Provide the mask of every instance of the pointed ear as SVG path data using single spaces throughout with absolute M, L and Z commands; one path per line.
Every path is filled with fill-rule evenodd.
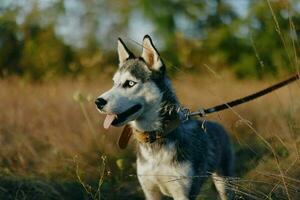
M 159 71 L 160 70 L 164 67 L 164 65 L 162 61 L 158 52 L 154 46 L 152 41 L 149 35 L 145 35 L 143 41 L 143 48 L 141 57 L 142 57 L 150 69 Z
M 128 58 L 134 58 L 134 54 L 128 50 L 128 49 L 125 45 L 123 41 L 122 42 L 121 38 L 118 38 L 118 49 L 119 63 L 119 67 L 121 67 Z

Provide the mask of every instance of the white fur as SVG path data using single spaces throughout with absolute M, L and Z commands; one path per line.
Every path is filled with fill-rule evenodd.
M 212 176 L 213 181 L 216 188 L 219 194 L 221 200 L 227 200 L 226 192 L 225 187 L 225 179 L 217 174 L 218 173 L 213 173 Z
M 155 153 L 151 149 L 146 146 L 139 146 L 141 154 L 148 162 L 141 162 L 138 158 L 137 163 L 137 170 L 138 178 L 144 190 L 147 199 L 160 199 L 162 194 L 169 196 L 175 197 L 175 199 L 186 199 L 188 196 L 188 188 L 190 188 L 191 180 L 189 177 L 193 176 L 193 171 L 189 162 L 178 164 L 180 163 L 174 163 L 173 158 L 176 152 L 175 147 L 175 143 L 169 145 L 165 148 Z

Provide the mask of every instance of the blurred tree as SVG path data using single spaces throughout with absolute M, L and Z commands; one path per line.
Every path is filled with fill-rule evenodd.
M 12 18 L 17 18 L 18 12 L 20 12 L 19 7 L 12 11 L 8 11 L 6 15 L 4 15 L 0 24 L 0 39 L 2 46 L 0 53 L 0 61 L 2 74 L 7 73 L 15 73 L 23 75 L 32 79 L 41 79 L 54 76 L 54 75 L 75 74 L 81 70 L 79 62 L 76 62 L 76 57 L 74 52 L 69 45 L 64 44 L 62 40 L 58 39 L 54 31 L 53 23 L 49 22 L 45 23 L 42 17 L 43 15 L 37 5 L 33 4 L 31 9 L 24 18 L 23 23 L 19 24 L 12 20 Z M 12 13 L 17 13 L 14 15 L 10 14 Z
M 113 0 L 109 1 L 59 0 L 53 1 L 29 0 L 25 3 L 21 1 L 6 1 L 0 5 L 0 69 L 2 75 L 11 73 L 22 74 L 36 78 L 54 75 L 85 72 L 84 68 L 94 69 L 101 65 L 101 71 L 106 66 L 116 65 L 115 56 L 116 38 L 125 34 L 128 38 L 144 33 L 138 29 L 152 30 L 151 34 L 156 36 L 161 53 L 171 70 L 175 71 L 179 66 L 183 69 L 201 71 L 205 63 L 214 69 L 232 69 L 239 78 L 255 76 L 260 78 L 267 74 L 275 75 L 282 72 L 289 72 L 298 67 L 297 57 L 299 49 L 297 39 L 300 33 L 298 25 L 300 21 L 300 3 L 295 0 L 291 1 L 275 0 L 271 1 L 245 0 L 247 6 L 241 9 L 236 1 L 230 0 L 212 0 L 196 1 L 190 0 L 180 1 L 174 0 L 170 1 L 164 0 L 119 1 Z
M 23 70 L 24 75 L 35 79 L 39 79 L 47 77 L 51 77 L 55 75 L 72 74 L 77 74 L 80 70 L 80 64 L 74 64 L 74 54 L 70 47 L 66 45 L 60 40 L 57 39 L 53 31 L 52 27 L 46 27 L 42 29 L 38 26 L 34 24 L 30 24 L 23 27 L 24 39 L 24 46 L 22 52 L 22 57 L 20 61 L 20 64 Z
M 269 74 L 276 75 L 281 72 L 286 71 L 290 72 L 295 70 L 295 62 L 298 48 L 293 49 L 293 43 L 297 46 L 297 39 L 299 35 L 299 31 L 291 29 L 290 25 L 289 16 L 294 22 L 299 22 L 300 19 L 299 14 L 299 10 L 296 10 L 293 6 L 296 2 L 283 1 L 280 0 L 276 1 L 270 1 L 270 3 L 261 1 L 254 1 L 250 2 L 249 14 L 242 23 L 249 32 L 243 40 L 248 40 L 247 45 L 253 50 L 245 52 L 243 51 L 239 52 L 240 56 L 234 64 L 234 68 L 238 76 L 242 77 L 249 76 L 256 76 L 261 77 L 264 75 Z M 256 57 L 256 60 L 252 59 Z
M 21 74 L 22 70 L 20 67 L 19 63 L 21 50 L 22 46 L 22 43 L 18 41 L 17 36 L 17 30 L 16 32 L 17 27 L 16 23 L 12 21 L 8 21 L 2 18 L 0 18 L 0 76 L 2 76 L 14 73 L 19 74 Z

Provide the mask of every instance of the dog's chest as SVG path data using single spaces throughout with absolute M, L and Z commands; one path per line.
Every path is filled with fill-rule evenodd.
M 182 186 L 187 188 L 190 183 L 190 179 L 186 177 L 190 177 L 193 176 L 193 171 L 190 162 L 186 161 L 186 162 L 179 163 L 174 160 L 177 152 L 174 144 L 170 144 L 158 150 L 154 150 L 146 147 L 140 147 L 140 154 L 142 158 L 138 158 L 137 163 L 137 171 L 138 177 L 141 183 L 146 187 L 158 186 L 162 193 L 166 195 L 171 195 L 172 191 L 178 189 L 175 183 L 178 183 Z

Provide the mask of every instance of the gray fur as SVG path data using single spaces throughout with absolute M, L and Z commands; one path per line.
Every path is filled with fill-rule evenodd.
M 131 73 L 134 77 L 144 82 L 150 79 L 151 75 L 151 71 L 146 68 L 145 69 L 145 65 L 143 61 L 137 58 L 133 59 L 131 59 L 126 62 L 119 70 L 121 72 L 127 71 Z
M 138 178 L 147 199 L 159 199 L 164 195 L 170 196 L 176 199 L 195 199 L 199 192 L 202 185 L 209 176 L 214 173 L 214 178 L 223 177 L 227 178 L 234 176 L 234 158 L 229 138 L 226 132 L 222 126 L 214 122 L 191 119 L 183 122 L 174 130 L 163 138 L 158 140 L 153 143 L 143 143 L 137 142 L 137 172 Z M 174 112 L 180 105 L 168 79 L 165 73 L 165 66 L 160 59 L 161 68 L 157 63 L 151 64 L 155 65 L 155 70 L 148 66 L 145 62 L 143 58 L 135 58 L 129 57 L 119 68 L 114 78 L 114 87 L 99 97 L 106 99 L 108 103 L 101 112 L 104 113 L 120 113 L 127 109 L 135 103 L 140 103 L 143 108 L 137 113 L 129 117 L 122 125 L 128 123 L 134 128 L 142 132 L 161 130 L 166 120 L 171 120 L 174 115 L 183 115 L 183 113 Z M 135 79 L 137 85 L 132 88 L 126 89 L 121 87 L 123 83 L 127 79 Z M 229 188 L 225 186 L 227 196 L 231 198 L 233 194 Z M 218 185 L 217 190 L 221 191 L 225 183 Z M 148 44 L 153 45 L 149 35 L 147 38 Z M 221 195 L 223 200 L 226 195 Z M 156 51 L 155 46 L 152 51 Z M 224 179 L 219 178 L 219 182 Z M 123 42 L 119 44 L 124 46 Z M 126 48 L 120 48 L 122 49 L 129 50 Z

